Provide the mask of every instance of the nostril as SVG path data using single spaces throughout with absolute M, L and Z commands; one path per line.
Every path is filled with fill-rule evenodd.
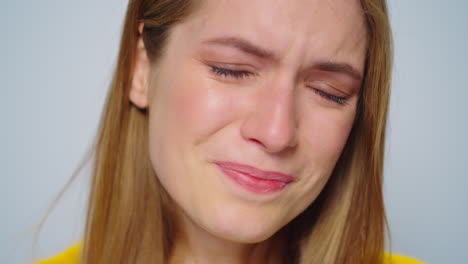
M 260 141 L 256 139 L 252 138 L 249 140 L 252 141 L 263 146 L 265 145 Z

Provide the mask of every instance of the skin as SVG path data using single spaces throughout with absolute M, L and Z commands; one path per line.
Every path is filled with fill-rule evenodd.
M 153 64 L 149 63 L 142 41 L 138 44 L 130 98 L 135 105 L 149 110 L 149 147 L 152 164 L 161 183 L 177 205 L 180 231 L 177 236 L 171 263 L 253 263 L 274 262 L 275 243 L 282 240 L 277 232 L 312 203 L 325 185 L 343 149 L 353 124 L 362 78 L 356 78 L 345 72 L 322 68 L 324 62 L 345 63 L 362 77 L 365 68 L 366 34 L 363 16 L 359 1 L 339 0 L 274 0 L 244 0 L 228 1 L 210 0 L 205 2 L 190 16 L 172 29 L 164 54 Z M 230 161 L 253 166 L 262 170 L 283 172 L 294 177 L 294 181 L 278 192 L 271 194 L 256 194 L 244 189 L 225 176 L 213 162 Z M 273 54 L 273 58 L 259 57 L 219 39 L 227 37 L 244 40 Z M 212 66 L 246 73 L 242 78 L 216 74 Z M 343 105 L 323 93 L 347 99 Z

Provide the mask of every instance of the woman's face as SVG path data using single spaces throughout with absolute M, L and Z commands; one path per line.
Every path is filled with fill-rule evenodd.
M 366 47 L 366 28 L 359 1 L 339 0 L 307 0 L 244 0 L 228 1 L 206 0 L 191 16 L 173 28 L 162 56 L 152 67 L 147 100 L 149 111 L 149 147 L 151 160 L 159 180 L 178 206 L 184 217 L 196 227 L 215 237 L 237 242 L 260 242 L 271 236 L 311 204 L 325 185 L 346 142 L 353 123 L 364 67 Z

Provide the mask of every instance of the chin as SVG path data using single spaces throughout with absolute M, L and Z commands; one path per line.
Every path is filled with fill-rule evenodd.
M 277 232 L 282 227 L 274 224 L 276 222 L 270 217 L 265 217 L 265 215 L 252 214 L 246 213 L 241 210 L 229 210 L 224 208 L 214 217 L 210 217 L 209 222 L 207 225 L 208 232 L 217 237 L 231 242 L 248 244 L 257 243 L 267 240 Z
M 243 227 L 239 228 L 239 226 L 235 227 L 228 227 L 222 226 L 217 228 L 215 227 L 208 231 L 213 235 L 221 239 L 236 243 L 249 244 L 253 244 L 262 242 L 266 240 L 272 236 L 275 232 L 269 232 L 265 230 L 256 230 Z

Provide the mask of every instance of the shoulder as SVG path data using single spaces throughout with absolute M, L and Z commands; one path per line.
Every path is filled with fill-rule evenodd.
M 78 264 L 79 246 L 79 244 L 77 243 L 59 254 L 50 258 L 36 262 L 34 263 L 37 264 Z
M 386 254 L 384 259 L 383 264 L 424 264 L 423 262 L 416 260 L 412 258 L 400 255 Z

